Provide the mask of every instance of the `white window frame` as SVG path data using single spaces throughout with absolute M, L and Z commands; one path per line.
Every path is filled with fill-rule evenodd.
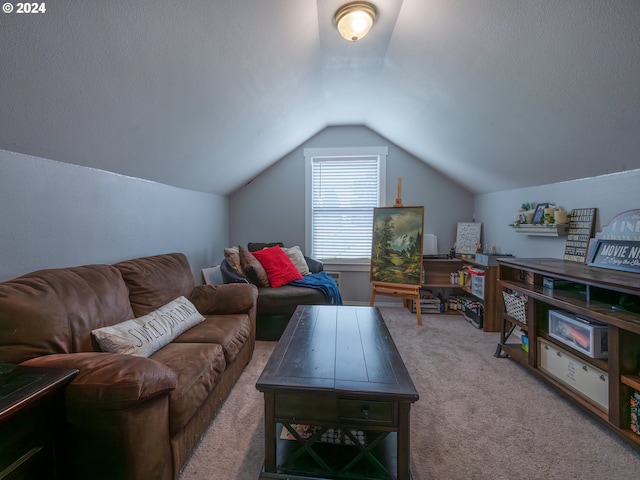
M 379 191 L 378 200 L 378 207 L 386 205 L 386 159 L 388 155 L 388 147 L 337 147 L 335 148 L 304 148 L 305 166 L 305 242 L 306 252 L 313 257 L 314 253 L 312 250 L 312 160 L 315 158 L 331 158 L 336 159 L 354 157 L 377 157 L 378 163 L 378 187 Z M 347 264 L 364 265 L 368 266 L 370 263 L 370 257 L 365 258 L 335 258 L 337 259 L 326 258 L 320 259 L 326 264 L 338 264 L 343 265 Z

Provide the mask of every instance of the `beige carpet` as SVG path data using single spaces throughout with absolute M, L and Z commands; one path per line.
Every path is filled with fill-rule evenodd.
M 414 480 L 438 479 L 449 480 L 490 479 L 494 480 L 537 479 L 625 480 L 640 477 L 640 454 L 510 360 L 493 357 L 499 334 L 480 332 L 459 316 L 423 316 L 424 327 L 417 327 L 414 316 L 402 308 L 380 308 L 420 395 L 420 400 L 413 405 L 411 419 L 412 468 Z M 255 384 L 275 344 L 271 342 L 258 342 L 254 357 L 183 471 L 180 480 L 240 480 L 257 479 L 263 461 L 263 416 L 261 395 L 255 388 Z

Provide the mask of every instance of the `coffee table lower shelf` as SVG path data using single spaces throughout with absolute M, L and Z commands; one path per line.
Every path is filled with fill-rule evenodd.
M 276 470 L 269 472 L 264 471 L 264 466 L 259 479 L 296 480 L 323 479 L 359 479 L 382 480 L 395 479 L 395 473 L 397 469 L 397 433 L 392 431 L 383 431 L 369 430 L 361 431 L 366 439 L 365 448 L 375 443 L 374 447 L 369 451 L 371 458 L 355 445 L 329 443 L 311 438 L 306 440 L 312 444 L 309 448 L 318 456 L 323 465 L 309 453 L 301 443 L 295 440 L 281 438 L 280 433 L 285 427 L 278 422 L 276 430 L 279 434 L 276 440 Z

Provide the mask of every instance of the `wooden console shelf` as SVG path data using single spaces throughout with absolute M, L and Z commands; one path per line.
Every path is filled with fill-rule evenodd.
M 582 408 L 617 434 L 636 449 L 640 451 L 640 436 L 632 432 L 630 426 L 630 399 L 634 391 L 640 391 L 640 274 L 611 270 L 555 259 L 509 259 L 499 259 L 498 299 L 500 314 L 500 341 L 495 356 L 511 358 L 548 383 L 566 398 Z M 554 312 L 551 316 L 556 322 L 550 321 L 551 310 L 594 320 L 606 326 L 606 338 L 599 343 L 607 352 L 606 358 L 594 358 L 591 344 L 585 349 L 558 336 L 557 325 L 558 313 Z M 526 321 L 517 320 L 505 312 L 501 291 L 526 295 Z M 510 337 L 518 327 L 528 339 L 528 352 L 523 351 L 521 341 Z
M 423 259 L 424 283 L 420 286 L 424 289 L 449 289 L 453 290 L 457 289 L 461 290 L 483 302 L 484 308 L 484 313 L 483 330 L 489 332 L 498 332 L 500 328 L 500 318 L 498 308 L 496 285 L 498 266 L 486 266 L 469 259 L 453 258 L 429 258 L 425 257 Z M 482 296 L 473 291 L 469 281 L 463 285 L 450 283 L 450 277 L 451 273 L 464 269 L 466 267 L 478 268 L 484 271 L 484 290 Z

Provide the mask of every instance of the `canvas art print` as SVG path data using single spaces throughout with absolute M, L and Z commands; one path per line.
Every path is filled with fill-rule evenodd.
M 370 281 L 410 285 L 421 285 L 423 223 L 424 207 L 382 207 L 374 209 L 373 233 Z

